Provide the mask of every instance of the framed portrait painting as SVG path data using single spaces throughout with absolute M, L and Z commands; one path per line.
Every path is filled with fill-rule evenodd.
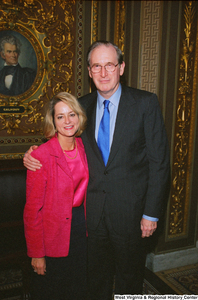
M 0 32 L 0 93 L 4 95 L 17 96 L 26 92 L 33 84 L 36 77 L 37 71 L 37 59 L 35 51 L 32 45 L 28 39 L 20 33 L 12 30 L 5 30 Z

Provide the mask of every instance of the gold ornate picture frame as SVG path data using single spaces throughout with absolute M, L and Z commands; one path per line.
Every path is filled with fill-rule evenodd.
M 8 93 L 1 89 L 1 78 L 0 81 L 0 159 L 15 159 L 22 158 L 24 154 L 30 145 L 42 143 L 44 139 L 42 135 L 42 122 L 44 118 L 44 106 L 54 94 L 60 91 L 65 91 L 70 92 L 73 75 L 73 68 L 72 70 L 74 51 L 74 40 L 72 32 L 74 20 L 74 7 L 75 1 L 37 1 L 33 0 L 25 1 L 8 1 L 4 0 L 0 10 L 0 39 L 6 36 L 13 36 L 19 40 L 21 45 L 21 50 L 18 59 L 19 65 L 26 70 L 30 70 L 35 74 L 32 83 L 25 89 L 17 93 L 17 88 L 13 91 Z M 4 66 L 4 61 L 0 57 L 0 73 Z

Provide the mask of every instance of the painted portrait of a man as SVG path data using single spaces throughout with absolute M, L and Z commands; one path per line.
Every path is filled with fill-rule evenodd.
M 36 75 L 36 71 L 34 68 L 26 67 L 22 67 L 19 61 L 19 57 L 21 53 L 21 47 L 23 46 L 20 40 L 14 35 L 9 33 L 4 35 L 0 39 L 0 56 L 3 61 L 3 66 L 0 70 L 0 93 L 4 95 L 15 96 L 22 94 L 28 90 L 32 85 L 35 79 Z

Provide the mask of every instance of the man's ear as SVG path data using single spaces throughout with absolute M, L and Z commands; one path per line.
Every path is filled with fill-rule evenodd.
M 122 76 L 124 72 L 125 67 L 125 63 L 124 60 L 120 66 L 120 76 Z
M 89 66 L 88 69 L 88 70 L 90 78 L 92 78 L 92 74 Z
M 1 58 L 5 60 L 5 56 L 1 50 L 0 54 Z

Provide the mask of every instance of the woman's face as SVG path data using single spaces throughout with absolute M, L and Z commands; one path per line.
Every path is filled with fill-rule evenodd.
M 74 136 L 77 131 L 79 127 L 79 118 L 77 114 L 66 104 L 63 102 L 61 101 L 57 103 L 54 108 L 54 120 L 56 129 L 58 133 L 59 138 L 68 138 L 74 137 Z

